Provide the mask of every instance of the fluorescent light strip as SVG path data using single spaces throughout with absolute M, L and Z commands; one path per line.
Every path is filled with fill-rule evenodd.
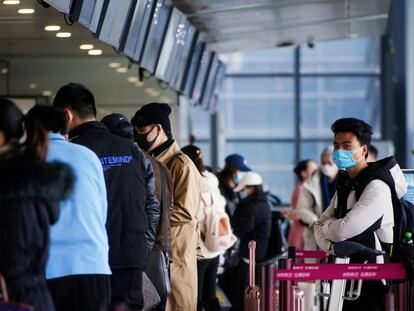
M 94 47 L 94 45 L 90 44 L 82 44 L 78 47 L 82 50 L 92 50 Z
M 25 8 L 27 9 L 19 9 L 18 12 L 20 14 L 32 14 L 36 11 L 33 9 Z
M 56 32 L 56 37 L 61 38 L 70 38 L 72 34 L 69 32 L 58 32 L 57 34 Z
M 44 30 L 53 32 L 54 31 L 58 31 L 62 28 L 58 25 L 49 25 L 45 26 Z
M 102 50 L 96 49 L 91 49 L 93 50 L 89 50 L 88 53 L 89 55 L 94 56 L 100 55 L 102 54 Z
M 4 0 L 3 3 L 5 5 L 16 5 L 20 4 L 20 0 Z
M 128 70 L 128 68 L 124 67 L 120 67 L 115 70 L 119 73 L 126 73 Z
M 131 76 L 127 78 L 127 81 L 131 83 L 135 83 L 138 82 L 138 77 Z
M 122 65 L 120 63 L 116 62 L 112 62 L 108 64 L 109 68 L 116 69 L 114 68 L 118 68 Z

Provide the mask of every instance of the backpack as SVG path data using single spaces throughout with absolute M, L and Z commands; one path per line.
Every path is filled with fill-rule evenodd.
M 409 232 L 414 233 L 414 205 L 403 198 L 399 198 L 397 194 L 395 181 L 392 172 L 401 172 L 402 179 L 404 178 L 397 162 L 393 157 L 389 157 L 374 163 L 370 163 L 368 168 L 361 173 L 362 176 L 358 176 L 358 180 L 355 189 L 355 194 L 357 201 L 360 198 L 365 188 L 372 180 L 379 179 L 389 186 L 391 193 L 394 217 L 393 239 L 393 243 L 388 252 L 391 262 L 404 262 L 408 260 L 407 251 L 402 242 L 404 238 L 405 232 Z
M 204 220 L 203 241 L 207 249 L 213 252 L 223 252 L 230 248 L 235 243 L 237 239 L 233 234 L 228 214 L 223 210 L 222 212 L 214 207 L 214 202 L 212 196 L 208 199 L 205 198 L 207 197 L 203 194 L 201 199 L 204 206 L 203 207 Z

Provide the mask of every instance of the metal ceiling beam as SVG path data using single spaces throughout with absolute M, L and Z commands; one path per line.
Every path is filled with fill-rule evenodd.
M 207 9 L 198 11 L 195 13 L 191 13 L 187 15 L 190 18 L 198 17 L 216 14 L 231 12 L 250 11 L 255 10 L 282 9 L 288 7 L 292 7 L 296 6 L 312 4 L 324 4 L 343 3 L 345 0 L 324 0 L 314 1 L 310 2 L 305 0 L 287 0 L 282 3 L 273 1 L 271 1 L 262 3 L 258 3 L 227 7 L 218 8 L 214 9 Z
M 336 24 L 345 23 L 362 22 L 367 21 L 387 19 L 389 14 L 377 14 L 375 15 L 367 15 L 357 16 L 346 18 L 338 18 L 316 21 L 297 24 L 279 27 L 276 28 L 272 27 L 233 33 L 220 36 L 206 36 L 206 41 L 209 42 L 236 41 L 234 40 L 244 39 L 247 35 L 251 35 L 256 33 L 261 35 L 262 37 L 268 35 L 267 32 L 273 32 L 282 31 L 304 27 L 309 27 L 323 25 Z M 209 29 L 209 32 L 214 31 L 219 32 L 220 27 L 215 29 Z

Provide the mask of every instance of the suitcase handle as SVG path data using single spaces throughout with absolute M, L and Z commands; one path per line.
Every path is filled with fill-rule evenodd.
M 249 249 L 249 286 L 253 287 L 254 285 L 255 287 L 255 257 L 256 243 L 253 239 L 252 241 L 250 241 L 248 245 Z

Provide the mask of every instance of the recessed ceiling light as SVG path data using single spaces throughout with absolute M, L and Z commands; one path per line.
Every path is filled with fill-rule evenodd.
M 37 84 L 35 83 L 31 83 L 30 85 L 29 83 L 29 88 L 32 89 L 36 89 L 37 88 Z
M 48 25 L 43 28 L 47 31 L 58 31 L 62 28 L 58 25 Z
M 112 62 L 108 64 L 109 68 L 117 68 L 121 66 L 121 64 L 117 62 Z
M 94 45 L 90 44 L 82 44 L 78 47 L 82 50 L 90 50 L 94 48 Z
M 359 34 L 357 33 L 350 33 L 348 34 L 349 38 L 358 38 L 359 36 Z
M 155 90 L 156 91 L 153 91 L 150 95 L 150 96 L 155 97 L 159 96 L 159 92 Z
M 4 0 L 3 3 L 3 4 L 8 5 L 15 5 L 20 4 L 20 0 Z
M 32 14 L 36 11 L 34 9 L 30 9 L 29 8 L 25 9 L 19 9 L 18 12 L 20 14 Z
M 6 68 L 2 68 L 0 71 L 1 74 L 7 74 L 8 73 L 8 69 Z
M 50 90 L 44 90 L 42 93 L 43 96 L 48 97 L 52 96 L 52 91 Z
M 67 38 L 71 37 L 71 33 L 69 32 L 58 32 L 57 34 L 56 32 L 56 37 L 61 38 Z
M 144 86 L 144 82 L 142 81 L 138 81 L 134 83 L 136 85 L 134 86 L 140 87 Z
M 170 98 L 166 96 L 163 96 L 159 99 L 163 102 L 168 103 L 170 102 Z
M 90 55 L 95 56 L 100 55 L 102 54 L 102 50 L 98 49 L 91 49 L 93 50 L 89 50 L 88 53 Z
M 120 67 L 115 70 L 119 73 L 126 73 L 128 70 L 128 68 L 124 67 Z
M 127 78 L 127 81 L 131 83 L 132 83 L 138 82 L 138 77 L 132 76 L 131 76 Z

